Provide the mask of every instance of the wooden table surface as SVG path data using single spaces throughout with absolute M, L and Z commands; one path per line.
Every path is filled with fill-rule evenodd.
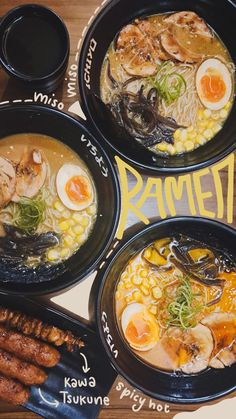
M 77 51 L 78 41 L 87 22 L 96 9 L 100 6 L 101 0 L 30 0 L 30 3 L 38 3 L 49 7 L 62 17 L 66 24 L 69 31 L 71 44 L 71 52 L 69 66 L 75 62 L 75 55 Z M 99 417 L 103 419 L 107 418 L 112 419 L 120 419 L 121 416 L 129 418 L 155 418 L 159 419 L 168 418 L 172 418 L 177 412 L 195 410 L 200 407 L 192 405 L 188 406 L 170 405 L 170 413 L 158 413 L 145 408 L 139 413 L 135 414 L 131 409 L 132 401 L 122 400 L 119 399 L 119 394 L 115 389 L 116 382 L 109 393 L 110 401 L 110 405 L 107 409 L 102 409 Z M 14 84 L 2 70 L 0 70 L 0 101 L 27 97 L 27 93 Z M 21 407 L 14 407 L 0 401 L 0 419 L 31 419 L 39 417 Z M 205 177 L 204 186 L 213 191 L 213 196 L 208 199 L 208 210 L 215 211 L 216 205 L 216 197 L 213 188 L 212 178 L 210 174 Z M 14 7 L 23 3 L 23 0 L 0 0 L 0 16 L 2 16 L 9 10 Z M 68 98 L 66 91 L 67 85 L 66 80 L 64 84 L 56 93 L 56 97 L 62 99 L 67 107 L 74 102 L 76 98 Z M 177 214 L 188 215 L 189 211 L 186 201 L 181 201 L 176 203 Z M 143 210 L 146 216 L 150 218 L 157 215 L 156 207 L 147 203 Z M 225 168 L 222 175 L 222 181 L 224 196 L 226 199 L 227 181 L 227 172 Z M 127 222 L 127 227 L 137 222 L 133 215 L 130 213 Z M 234 207 L 233 225 L 235 228 L 235 219 L 236 211 Z M 226 215 L 224 214 L 222 221 L 227 222 Z M 145 183 L 147 176 L 142 174 Z M 236 396 L 236 392 L 229 397 Z M 133 181 L 130 179 L 131 187 Z M 119 376 L 117 380 L 121 380 Z

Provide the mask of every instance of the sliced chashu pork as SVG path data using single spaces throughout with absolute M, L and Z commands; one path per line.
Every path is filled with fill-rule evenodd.
M 11 162 L 6 159 L 2 157 L 0 157 L 0 208 L 2 208 L 8 204 L 11 200 L 13 195 L 14 195 L 16 183 L 16 179 L 15 170 Z
M 159 60 L 165 61 L 170 59 L 170 57 L 164 49 L 162 48 L 159 37 L 160 35 L 164 30 L 165 29 L 161 29 L 156 25 L 148 20 L 144 19 L 145 20 L 137 20 L 136 23 L 138 27 L 145 36 L 148 37 L 153 47 L 153 51 L 152 55 L 155 60 Z
M 162 46 L 167 53 L 173 58 L 178 61 L 188 63 L 193 63 L 197 61 L 198 60 L 194 57 L 190 56 L 178 43 L 171 32 L 169 31 L 165 31 L 167 32 L 162 33 L 160 37 L 161 42 Z
M 19 201 L 20 197 L 24 197 L 33 198 L 39 191 L 43 185 L 45 181 L 47 173 L 47 168 L 45 163 L 39 150 L 30 150 L 26 149 L 23 154 L 21 160 L 16 167 L 16 190 L 13 198 L 12 198 L 15 202 Z
M 145 77 L 155 74 L 157 70 L 157 66 L 154 60 L 154 55 L 155 51 L 151 43 L 147 37 L 146 38 L 137 25 L 129 24 L 122 29 L 118 37 L 116 44 L 116 51 L 119 55 L 119 59 L 123 67 L 128 74 L 133 75 Z
M 186 331 L 178 328 L 172 328 L 164 335 L 158 343 L 155 352 L 156 356 L 155 361 L 159 367 L 168 370 L 180 370 L 187 374 L 191 374 L 199 372 L 207 368 L 213 348 L 213 340 L 212 335 L 209 329 L 200 324 L 195 327 Z
M 200 35 L 200 36 L 208 38 L 212 38 L 212 33 L 210 29 L 204 21 L 204 20 L 199 17 L 195 12 L 188 11 L 185 11 L 181 12 L 172 14 L 165 19 L 165 22 L 172 24 L 183 26 L 186 26 L 192 34 Z
M 232 365 L 236 360 L 236 318 L 234 314 L 226 313 L 212 313 L 202 320 L 202 323 L 210 329 L 214 339 L 214 347 L 211 360 L 209 365 L 214 368 L 221 368 Z

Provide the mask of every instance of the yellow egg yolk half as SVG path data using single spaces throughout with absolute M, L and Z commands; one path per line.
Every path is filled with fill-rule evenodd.
M 125 331 L 125 336 L 127 340 L 132 346 L 141 348 L 147 346 L 154 341 L 158 340 L 159 329 L 155 319 L 143 312 L 140 312 L 133 315 L 129 322 Z
M 68 180 L 65 186 L 66 193 L 68 197 L 73 203 L 78 204 L 82 204 L 87 202 L 90 197 L 91 193 L 90 195 L 89 187 L 87 179 L 83 176 L 74 176 Z
M 226 86 L 224 81 L 220 75 L 219 73 L 212 74 L 208 73 L 210 74 L 205 74 L 201 79 L 201 89 L 204 96 L 206 100 L 210 102 L 215 103 L 219 102 L 225 95 L 226 91 Z

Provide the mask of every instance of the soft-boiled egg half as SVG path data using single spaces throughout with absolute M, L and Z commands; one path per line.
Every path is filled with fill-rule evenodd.
M 77 165 L 69 164 L 64 164 L 59 170 L 57 174 L 56 183 L 57 192 L 61 200 L 66 207 L 72 210 L 79 211 L 84 209 L 88 207 L 93 201 L 94 196 L 93 187 L 91 181 L 88 176 L 86 172 Z
M 125 338 L 131 347 L 136 350 L 141 351 L 147 351 L 154 347 L 159 339 L 159 327 L 154 315 L 148 312 L 147 308 L 142 304 L 136 303 L 132 303 L 126 307 L 122 313 L 121 320 L 121 325 Z
M 232 78 L 230 72 L 225 64 L 219 60 L 214 58 L 212 58 L 204 61 L 199 67 L 197 71 L 196 78 L 196 86 L 198 95 L 203 105 L 207 108 L 214 110 L 218 110 L 222 108 L 227 104 L 230 99 L 232 92 Z

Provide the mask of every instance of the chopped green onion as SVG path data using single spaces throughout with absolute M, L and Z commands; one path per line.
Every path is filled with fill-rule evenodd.
M 14 225 L 19 228 L 23 230 L 26 234 L 30 234 L 34 233 L 37 229 L 40 223 L 44 221 L 45 215 L 45 202 L 40 194 L 37 198 L 31 199 L 25 197 L 21 199 L 17 205 L 18 209 L 17 213 L 13 221 Z

